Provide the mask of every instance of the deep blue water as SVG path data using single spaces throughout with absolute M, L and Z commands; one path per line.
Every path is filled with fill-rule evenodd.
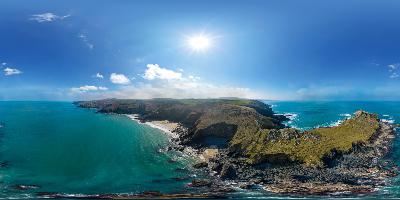
M 101 193 L 136 193 L 151 190 L 156 190 L 164 192 L 185 192 L 190 179 L 179 181 L 173 180 L 178 177 L 183 178 L 194 176 L 193 172 L 178 170 L 190 165 L 192 160 L 174 152 L 167 153 L 160 151 L 168 145 L 168 137 L 159 130 L 135 122 L 122 115 L 113 115 L 97 114 L 94 110 L 77 108 L 71 102 L 0 102 L 0 161 L 3 165 L 0 169 L 0 198 L 20 197 L 32 197 L 35 192 L 42 191 L 51 192 L 92 194 Z M 268 101 L 276 112 L 283 114 L 291 113 L 293 118 L 286 124 L 303 129 L 308 129 L 319 126 L 327 126 L 345 118 L 360 109 L 377 113 L 384 119 L 400 123 L 400 102 L 296 102 Z M 376 194 L 367 197 L 400 197 L 400 180 L 394 178 L 390 187 L 383 188 Z M 241 191 L 236 198 L 288 198 L 255 191 Z M 396 140 L 390 157 L 400 165 L 400 141 Z M 36 185 L 41 188 L 23 191 L 15 189 L 15 185 Z

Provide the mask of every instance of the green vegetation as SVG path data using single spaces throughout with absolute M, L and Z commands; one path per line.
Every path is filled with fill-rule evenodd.
M 322 158 L 328 155 L 334 150 L 341 152 L 347 152 L 351 149 L 353 144 L 362 143 L 366 143 L 377 130 L 379 127 L 379 122 L 376 115 L 374 115 L 359 111 L 354 118 L 345 121 L 340 125 L 336 127 L 326 128 L 318 128 L 310 131 L 299 133 L 299 131 L 292 129 L 284 129 L 280 130 L 278 136 L 274 138 L 269 136 L 278 131 L 270 130 L 262 130 L 250 137 L 234 138 L 231 144 L 240 144 L 249 158 L 249 162 L 254 164 L 266 161 L 274 155 L 279 155 L 282 159 L 286 158 L 290 160 L 280 160 L 283 162 L 288 161 L 294 161 L 303 163 L 309 166 L 323 166 Z

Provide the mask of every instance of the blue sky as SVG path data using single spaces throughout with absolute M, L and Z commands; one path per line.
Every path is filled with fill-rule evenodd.
M 0 62 L 1 66 L 0 87 L 0 100 L 71 100 L 115 97 L 120 98 L 151 98 L 156 97 L 199 98 L 235 96 L 239 97 L 290 100 L 400 100 L 400 20 L 400 1 L 341 0 L 337 1 L 221 1 L 70 1 L 32 1 L 2 0 L 0 4 Z M 200 35 L 210 41 L 210 47 L 196 52 L 187 41 Z

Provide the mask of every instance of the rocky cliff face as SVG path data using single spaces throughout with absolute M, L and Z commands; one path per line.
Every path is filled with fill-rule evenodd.
M 75 103 L 81 107 L 90 108 L 97 108 L 99 112 L 106 113 L 133 114 L 139 114 L 139 119 L 144 121 L 149 120 L 168 120 L 172 122 L 180 123 L 187 132 L 181 134 L 181 143 L 200 147 L 213 146 L 226 147 L 231 146 L 230 141 L 237 135 L 253 134 L 262 129 L 277 129 L 285 127 L 281 122 L 287 119 L 284 116 L 276 115 L 269 106 L 259 101 L 253 100 L 205 99 L 187 99 L 183 100 L 167 99 L 135 100 L 127 100 L 108 99 L 104 100 L 80 102 Z

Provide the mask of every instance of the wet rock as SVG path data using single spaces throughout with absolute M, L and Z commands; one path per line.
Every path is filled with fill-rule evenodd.
M 209 187 L 213 184 L 212 183 L 210 180 L 204 179 L 196 179 L 192 180 L 191 184 L 188 185 L 191 187 Z
M 237 191 L 233 188 L 228 186 L 215 186 L 217 187 L 212 187 L 211 190 L 211 192 L 218 193 L 229 193 Z
M 204 168 L 208 166 L 208 163 L 206 162 L 200 162 L 193 165 L 193 167 L 197 169 Z
M 7 161 L 2 161 L 4 162 L 0 162 L 0 168 L 6 168 L 10 165 L 9 164 Z
M 189 177 L 174 177 L 170 179 L 173 179 L 171 180 L 180 181 L 184 181 L 189 179 Z
M 175 172 L 185 173 L 189 171 L 188 169 L 182 168 L 177 168 L 176 167 Z
M 235 168 L 230 164 L 224 164 L 221 171 L 220 176 L 223 179 L 234 179 L 238 176 L 237 175 Z
M 256 188 L 254 187 L 256 186 L 252 183 L 243 183 L 239 185 L 239 188 L 248 190 Z
M 175 163 L 178 162 L 174 159 L 168 159 L 168 163 Z
M 26 190 L 37 189 L 40 187 L 36 185 L 16 185 L 15 184 L 14 189 L 19 190 Z
M 147 196 L 160 196 L 163 194 L 161 192 L 157 191 L 145 191 L 141 194 Z

